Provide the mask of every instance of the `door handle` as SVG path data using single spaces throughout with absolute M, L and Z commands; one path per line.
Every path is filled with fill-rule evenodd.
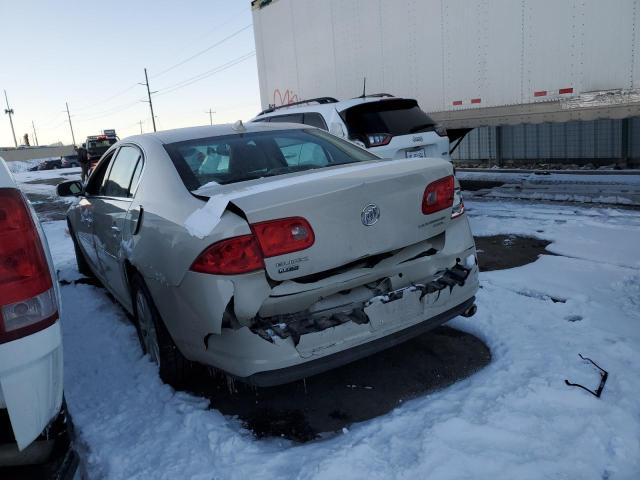
M 112 225 L 111 227 L 111 231 L 115 234 L 120 233 L 120 228 L 115 225 Z

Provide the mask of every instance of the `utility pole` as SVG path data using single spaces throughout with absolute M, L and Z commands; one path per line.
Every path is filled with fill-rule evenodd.
M 37 137 L 35 125 L 33 120 L 32 123 L 33 131 L 35 144 L 36 146 L 40 146 L 39 145 Z
M 144 68 L 145 78 L 145 83 L 140 84 L 146 86 L 147 91 L 148 95 L 148 101 L 144 101 L 149 104 L 151 113 L 151 116 L 153 127 L 154 132 L 156 132 L 156 128 L 155 117 L 153 109 L 152 99 L 151 97 L 152 93 L 158 93 L 156 92 L 151 92 L 150 89 L 148 77 L 147 70 L 148 69 Z
M 68 102 L 65 102 L 66 106 L 66 111 L 68 115 L 68 119 L 71 131 L 72 137 L 73 145 L 76 145 L 74 133 L 72 125 L 71 118 L 68 105 Z
M 9 104 L 6 90 L 4 90 L 5 99 L 6 103 L 6 109 L 4 110 L 5 114 L 8 114 L 10 122 L 15 147 L 18 148 L 18 144 L 16 139 L 14 127 L 12 119 L 12 115 L 14 114 L 14 110 L 10 108 Z
M 140 134 L 143 134 L 143 129 L 142 124 L 143 126 L 143 121 L 141 120 L 137 123 L 139 123 L 140 129 Z
M 209 111 L 208 111 L 204 113 L 208 113 L 210 118 L 210 125 L 213 125 L 213 119 L 212 121 L 213 114 L 217 113 L 210 108 Z

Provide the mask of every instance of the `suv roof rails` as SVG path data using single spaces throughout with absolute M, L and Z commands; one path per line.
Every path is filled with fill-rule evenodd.
M 276 111 L 277 110 L 294 106 L 306 104 L 314 102 L 320 104 L 338 103 L 338 100 L 332 97 L 320 97 L 316 98 L 300 101 L 279 106 L 271 106 L 258 114 L 258 116 Z
M 354 97 L 354 99 L 361 98 L 373 98 L 394 97 L 396 96 L 386 93 L 376 93 L 374 94 L 369 94 L 363 95 L 356 97 Z

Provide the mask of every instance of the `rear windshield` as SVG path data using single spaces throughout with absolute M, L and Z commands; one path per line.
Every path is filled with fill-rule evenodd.
M 320 130 L 314 129 L 301 129 L 239 134 L 199 139 L 165 145 L 165 147 L 188 190 L 195 190 L 209 183 L 228 184 L 266 177 L 282 175 L 306 170 L 326 168 L 332 166 L 379 159 L 378 157 Z
M 431 131 L 435 129 L 435 122 L 424 112 L 420 108 L 415 100 L 407 99 L 394 99 L 360 104 L 345 110 L 340 113 L 349 131 L 349 135 L 354 139 L 363 139 L 366 135 L 377 134 L 388 134 L 393 136 L 413 134 L 413 133 Z

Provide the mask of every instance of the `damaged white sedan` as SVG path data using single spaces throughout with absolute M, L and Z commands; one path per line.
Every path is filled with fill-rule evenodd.
M 69 229 L 74 240 L 79 269 L 86 274 L 95 274 L 135 319 L 142 347 L 158 365 L 162 378 L 171 383 L 180 385 L 192 361 L 208 365 L 249 383 L 263 386 L 285 383 L 333 368 L 406 340 L 459 315 L 472 315 L 478 283 L 474 243 L 450 163 L 436 159 L 385 160 L 316 128 L 291 124 L 237 124 L 233 126 L 196 127 L 131 137 L 117 143 L 104 156 L 85 187 L 76 181 L 59 184 L 58 195 L 80 197 L 68 213 Z

